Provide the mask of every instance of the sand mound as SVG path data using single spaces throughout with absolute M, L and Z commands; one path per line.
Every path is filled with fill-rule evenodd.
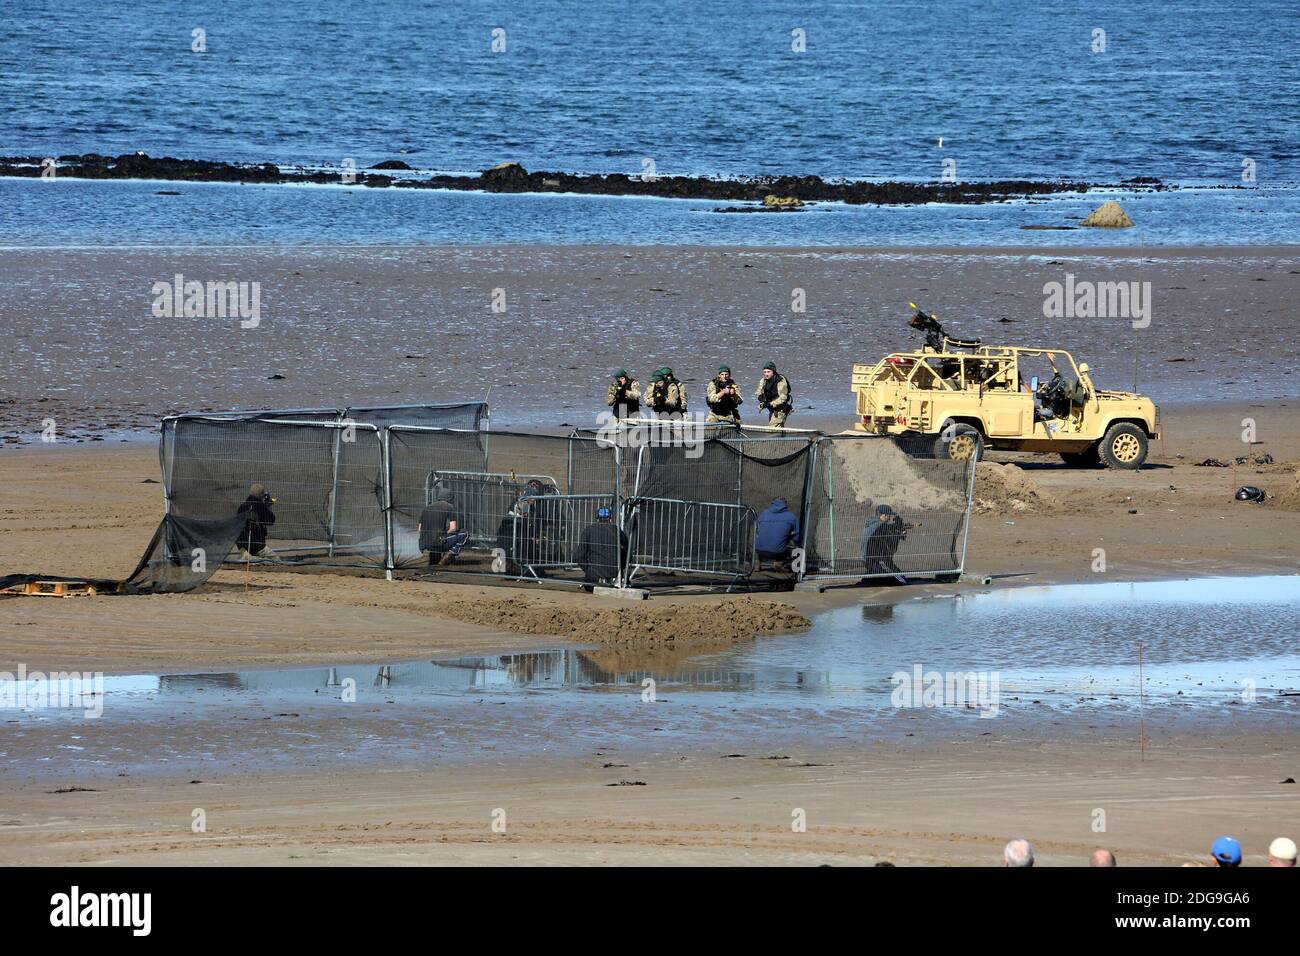
M 621 607 L 545 604 L 530 598 L 510 598 L 482 601 L 451 600 L 435 602 L 430 609 L 433 613 L 462 621 L 515 632 L 565 636 L 581 642 L 605 645 L 640 647 L 723 646 L 762 635 L 805 630 L 811 622 L 793 606 L 748 598 L 695 604 L 640 604 Z
M 1082 226 L 1113 228 L 1131 227 L 1135 224 L 1128 215 L 1116 201 L 1105 201 L 1082 222 Z
M 657 600 L 638 602 L 609 602 L 585 595 L 566 593 L 553 598 L 536 594 L 511 594 L 499 597 L 490 590 L 446 589 L 420 581 L 385 582 L 342 575 L 295 575 L 292 587 L 285 587 L 283 579 L 259 574 L 256 583 L 276 586 L 249 591 L 216 587 L 195 593 L 198 601 L 250 604 L 267 607 L 289 607 L 322 601 L 335 605 L 386 609 L 479 625 L 499 631 L 568 637 L 584 643 L 637 648 L 724 646 L 761 635 L 800 631 L 810 626 L 810 621 L 792 605 L 747 597 L 731 598 L 703 597 L 680 603 Z
M 1050 514 L 1060 510 L 1060 503 L 1052 496 L 1039 487 L 1023 470 L 1014 464 L 980 461 L 977 467 L 974 497 L 974 510 L 976 514 Z
M 889 441 L 858 440 L 835 442 L 832 472 L 836 495 L 843 494 L 843 484 L 846 479 L 858 504 L 885 503 L 910 509 L 962 511 L 964 505 L 964 465 L 956 462 L 913 458 Z
M 1282 510 L 1300 512 L 1300 470 L 1293 474 L 1289 486 L 1278 482 L 1279 490 L 1265 501 L 1268 506 Z

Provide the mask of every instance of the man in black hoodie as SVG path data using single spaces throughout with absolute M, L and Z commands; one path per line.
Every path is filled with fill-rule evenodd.
M 260 483 L 252 483 L 248 496 L 238 509 L 237 513 L 246 516 L 246 524 L 237 542 L 251 557 L 261 553 L 266 548 L 267 528 L 275 523 L 276 519 L 271 507 L 275 500 L 267 493 L 264 485 Z

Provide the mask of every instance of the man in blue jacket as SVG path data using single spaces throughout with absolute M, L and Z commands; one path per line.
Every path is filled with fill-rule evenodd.
M 773 562 L 773 570 L 779 569 L 779 564 L 789 560 L 791 549 L 799 541 L 800 525 L 798 518 L 790 512 L 785 498 L 777 496 L 757 519 L 756 537 L 757 569 L 761 572 L 764 568 L 764 562 Z

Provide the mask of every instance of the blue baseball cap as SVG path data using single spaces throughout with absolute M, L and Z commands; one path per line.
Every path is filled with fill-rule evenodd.
M 608 520 L 611 516 L 611 510 L 607 507 L 599 507 L 596 512 L 596 518 L 603 520 Z
M 1235 866 L 1240 864 L 1242 860 L 1242 853 L 1239 841 L 1234 837 L 1224 835 L 1215 840 L 1212 846 L 1212 854 L 1216 860 L 1223 864 Z

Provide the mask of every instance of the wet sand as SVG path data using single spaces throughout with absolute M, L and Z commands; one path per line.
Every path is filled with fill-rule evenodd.
M 1102 387 L 1131 387 L 1137 359 L 1140 386 L 1160 401 L 1229 399 L 1262 403 L 1298 393 L 1294 302 L 1300 299 L 1300 254 L 1295 247 L 1091 250 L 1011 249 L 736 249 L 720 247 L 515 247 L 132 248 L 0 250 L 0 322 L 17 346 L 0 372 L 0 447 L 35 438 L 47 417 L 74 443 L 153 429 L 162 413 L 189 410 L 476 400 L 491 391 L 495 427 L 594 424 L 611 370 L 625 365 L 642 378 L 666 362 L 688 383 L 695 403 L 719 363 L 731 364 L 748 393 L 763 363 L 772 358 L 790 376 L 797 408 L 791 424 L 851 424 L 854 407 L 849 385 L 852 364 L 920 343 L 907 326 L 909 300 L 936 312 L 955 335 L 1070 348 Z M 1077 280 L 1152 282 L 1151 327 L 1135 331 L 1126 319 L 1044 319 L 1044 282 Z M 260 325 L 244 330 L 237 318 L 154 318 L 152 285 L 179 274 L 188 280 L 260 283 Z M 806 312 L 791 311 L 796 289 L 806 297 Z
M 1260 865 L 1271 838 L 1300 830 L 1294 786 L 1279 782 L 1297 775 L 1294 735 L 1195 735 L 1162 740 L 1140 757 L 1134 736 L 1007 741 L 995 736 L 941 743 L 826 745 L 815 750 L 755 751 L 736 757 L 725 741 L 706 752 L 680 752 L 669 746 L 631 758 L 602 748 L 581 759 L 495 759 L 488 749 L 477 766 L 442 767 L 435 758 L 423 766 L 304 774 L 185 774 L 166 779 L 120 778 L 91 783 L 91 791 L 61 792 L 73 782 L 6 785 L 0 820 L 0 859 L 8 863 L 123 865 L 666 865 L 870 865 L 883 859 L 899 865 L 999 865 L 1002 844 L 1014 836 L 1030 837 L 1040 866 L 1085 865 L 1093 848 L 1110 847 L 1123 865 L 1173 866 L 1206 858 L 1213 836 L 1230 831 L 1242 841 L 1246 866 Z M 207 832 L 191 831 L 194 809 L 205 810 Z M 791 829 L 798 810 L 806 817 L 806 833 Z M 504 833 L 492 831 L 494 817 L 505 822 Z

